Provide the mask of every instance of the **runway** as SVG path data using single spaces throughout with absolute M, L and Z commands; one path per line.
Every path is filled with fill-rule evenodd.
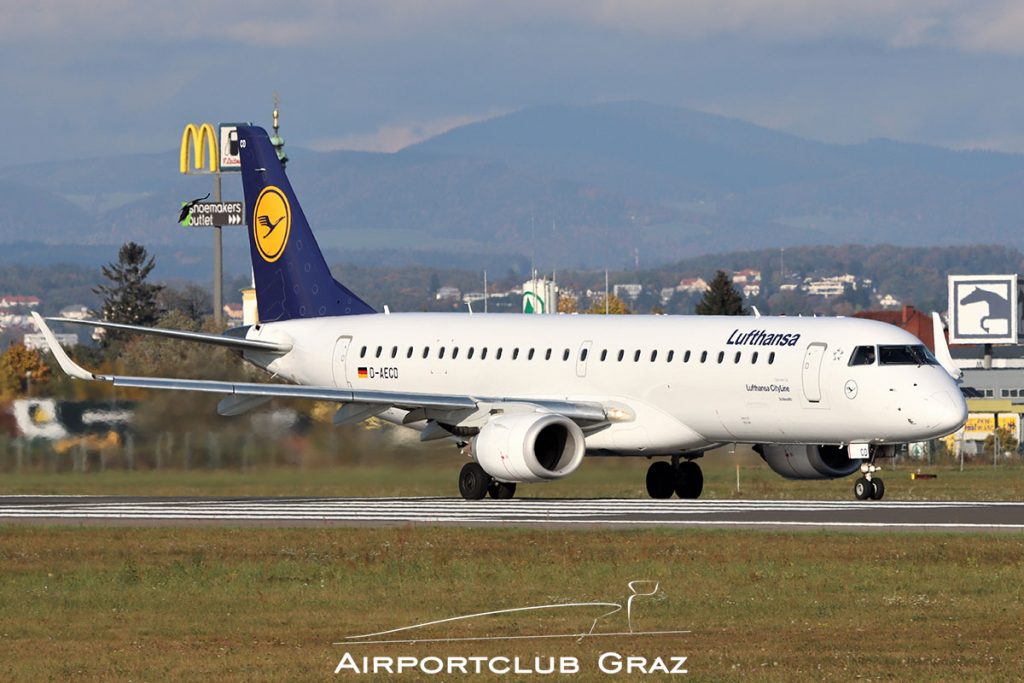
M 528 499 L 468 501 L 451 498 L 165 498 L 86 496 L 0 496 L 0 523 L 172 525 L 357 526 L 434 525 L 595 528 L 709 527 L 930 531 L 1024 531 L 1024 502 L 895 502 L 744 500 L 552 499 Z

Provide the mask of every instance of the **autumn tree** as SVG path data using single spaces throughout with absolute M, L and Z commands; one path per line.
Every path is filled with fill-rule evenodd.
M 50 371 L 39 352 L 27 348 L 24 344 L 15 343 L 10 345 L 4 353 L 0 355 L 0 391 L 5 396 L 15 396 L 27 393 L 30 386 L 34 387 L 45 382 L 49 379 Z
M 743 295 L 735 288 L 729 275 L 724 270 L 718 270 L 708 288 L 704 293 L 702 300 L 697 304 L 695 311 L 698 315 L 744 315 L 748 312 L 743 305 Z
M 610 314 L 631 314 L 630 309 L 622 299 L 613 294 L 609 294 L 606 307 L 605 296 L 598 296 L 594 298 L 590 307 L 584 312 L 588 314 L 605 314 L 606 312 Z

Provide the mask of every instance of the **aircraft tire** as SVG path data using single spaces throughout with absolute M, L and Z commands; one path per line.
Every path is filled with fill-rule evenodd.
M 676 472 L 670 463 L 665 461 L 656 461 L 649 467 L 646 478 L 646 483 L 647 491 L 650 497 L 656 499 L 667 499 L 671 497 L 674 491 L 676 478 Z
M 868 500 L 872 495 L 874 488 L 869 480 L 864 477 L 859 477 L 854 484 L 854 495 L 857 500 Z
M 680 464 L 676 473 L 675 486 L 675 493 L 681 499 L 698 499 L 703 489 L 703 475 L 700 466 L 691 461 L 687 461 Z
M 871 481 L 872 488 L 871 489 L 871 499 L 876 500 L 880 500 L 883 498 L 885 490 L 884 482 L 878 478 L 873 478 Z
M 516 490 L 516 483 L 509 483 L 493 481 L 488 488 L 488 493 L 492 499 L 506 500 L 514 497 Z
M 478 500 L 482 499 L 487 495 L 489 487 L 491 483 L 491 478 L 481 466 L 475 462 L 465 463 L 460 472 L 459 479 L 459 490 L 464 499 L 469 500 Z

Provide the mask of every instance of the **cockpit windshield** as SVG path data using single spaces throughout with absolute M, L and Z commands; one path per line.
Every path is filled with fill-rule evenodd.
M 874 365 L 876 357 L 875 346 L 857 346 L 850 358 L 849 366 L 870 365 Z
M 939 365 L 938 361 L 926 346 L 922 345 L 880 345 L 878 348 L 880 365 Z

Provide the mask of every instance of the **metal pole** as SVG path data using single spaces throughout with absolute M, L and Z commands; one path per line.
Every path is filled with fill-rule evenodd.
M 606 267 L 605 272 L 605 315 L 609 315 L 609 307 L 610 303 L 609 298 L 609 283 L 608 270 Z
M 218 330 L 223 326 L 223 265 L 222 230 L 221 226 L 214 226 L 214 263 L 213 286 L 213 306 L 214 320 Z M 221 189 L 221 174 L 218 170 L 214 175 L 214 198 L 217 203 L 222 202 Z

